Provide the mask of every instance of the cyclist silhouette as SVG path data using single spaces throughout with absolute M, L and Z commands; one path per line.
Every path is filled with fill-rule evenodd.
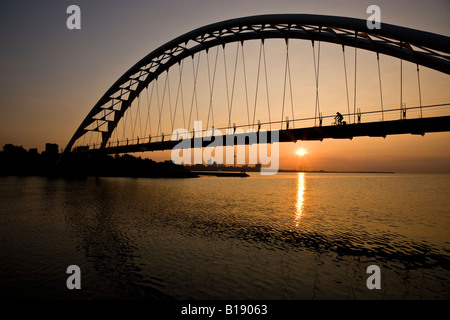
M 342 114 L 341 114 L 338 112 L 337 111 L 335 118 L 335 122 L 336 120 L 337 124 L 342 124 L 343 117 Z

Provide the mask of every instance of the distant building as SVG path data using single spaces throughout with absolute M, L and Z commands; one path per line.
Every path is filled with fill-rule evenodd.
M 58 144 L 46 143 L 45 151 L 46 155 L 50 156 L 54 155 L 58 155 L 59 153 L 59 148 Z
M 38 154 L 38 149 L 36 148 L 30 148 L 28 151 L 29 154 L 34 154 L 32 155 L 37 154 Z

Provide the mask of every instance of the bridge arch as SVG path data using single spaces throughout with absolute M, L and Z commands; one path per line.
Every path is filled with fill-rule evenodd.
M 150 53 L 125 72 L 106 92 L 94 106 L 78 128 L 66 147 L 65 152 L 70 152 L 75 142 L 89 131 L 96 131 L 101 132 L 102 141 L 100 147 L 105 147 L 117 125 L 136 97 L 155 79 L 175 64 L 202 51 L 206 51 L 213 47 L 230 43 L 258 39 L 300 39 L 326 42 L 344 46 L 354 47 L 387 55 L 433 69 L 446 74 L 450 74 L 450 38 L 445 36 L 398 26 L 383 23 L 380 29 L 371 30 L 367 28 L 366 20 L 342 17 L 304 14 L 277 14 L 273 15 L 259 15 L 228 20 L 211 24 L 186 33 L 166 43 Z M 95 121 L 98 125 L 93 129 L 88 129 Z M 111 116 L 107 118 L 104 114 L 105 110 Z

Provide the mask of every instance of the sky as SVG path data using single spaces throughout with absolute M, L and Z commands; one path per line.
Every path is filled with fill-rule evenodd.
M 364 1 L 240 0 L 217 1 L 213 0 L 117 1 L 46 1 L 0 0 L 0 145 L 11 143 L 29 148 L 37 147 L 41 152 L 47 142 L 56 143 L 63 149 L 81 122 L 93 106 L 104 93 L 119 77 L 139 60 L 161 45 L 182 34 L 199 27 L 223 20 L 251 15 L 277 13 L 305 13 L 342 16 L 367 19 L 366 7 L 376 3 L 381 9 L 382 22 L 450 36 L 450 4 L 447 0 L 411 1 Z M 450 172 L 450 133 L 431 133 L 424 136 L 401 135 L 382 138 L 357 138 L 350 140 L 300 141 L 281 145 L 280 166 L 285 169 L 330 170 L 369 170 L 407 172 Z M 427 101 L 443 100 L 450 101 L 450 86 L 449 77 L 424 70 L 423 95 Z M 67 15 L 66 10 L 71 3 L 81 7 L 81 30 L 68 30 L 66 26 Z M 149 155 L 157 160 L 167 158 L 168 152 Z M 301 158 L 294 154 L 299 147 L 305 149 L 308 153 Z M 385 82 L 389 85 L 389 69 Z

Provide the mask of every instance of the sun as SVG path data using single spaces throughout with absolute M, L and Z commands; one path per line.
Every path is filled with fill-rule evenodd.
M 304 149 L 300 148 L 296 150 L 296 154 L 299 156 L 303 156 L 307 154 L 307 151 Z

